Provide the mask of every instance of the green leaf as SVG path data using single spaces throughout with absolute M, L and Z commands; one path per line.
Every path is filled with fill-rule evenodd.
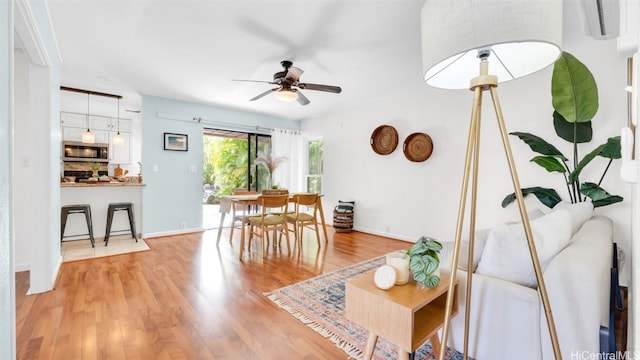
M 581 185 L 580 192 L 586 196 L 592 199 L 593 207 L 599 207 L 604 206 L 623 201 L 623 198 L 620 196 L 610 194 L 602 188 L 594 183 L 586 182 Z
M 590 162 L 601 152 L 604 147 L 604 144 L 599 146 L 586 155 L 578 164 L 574 170 L 570 173 L 569 178 L 569 182 L 573 182 L 578 180 L 580 174 L 586 165 Z
M 425 264 L 425 268 L 422 270 L 426 273 L 429 274 L 433 273 L 437 269 L 439 265 L 439 260 L 434 257 L 430 255 L 423 255 L 422 258 Z
M 435 251 L 439 251 L 442 250 L 443 246 L 440 242 L 433 240 L 430 241 L 425 243 L 427 249 Z
M 598 109 L 598 94 L 596 82 L 588 68 L 572 55 L 564 51 L 560 58 L 555 62 L 554 67 L 551 86 L 552 98 L 552 103 L 555 110 L 563 116 L 566 121 L 571 122 L 583 122 L 590 121 L 595 115 Z
M 536 198 L 546 206 L 552 208 L 561 201 L 560 197 L 554 189 L 538 187 L 522 188 L 521 190 L 524 198 L 525 197 L 530 194 L 536 195 Z M 502 207 L 504 208 L 516 200 L 515 193 L 511 193 L 504 198 L 502 202 Z
M 580 174 L 586 165 L 593 160 L 596 156 L 600 156 L 611 159 L 618 159 L 621 157 L 620 148 L 620 137 L 616 136 L 608 139 L 606 143 L 602 144 L 593 150 L 582 159 L 578 164 L 575 169 L 569 176 L 569 181 L 573 182 L 578 179 Z
M 610 196 L 600 200 L 592 201 L 594 208 L 596 207 L 600 207 L 609 205 L 614 203 L 621 202 L 623 201 L 623 197 L 615 195 Z
M 530 161 L 534 162 L 544 168 L 549 172 L 556 172 L 565 173 L 566 169 L 565 168 L 560 161 L 558 161 L 555 157 L 547 156 L 537 156 Z
M 581 193 L 595 201 L 604 199 L 612 195 L 599 186 L 596 183 L 586 182 L 581 185 L 580 190 Z
M 430 275 L 432 276 L 427 276 L 424 282 L 422 282 L 424 285 L 430 288 L 434 288 L 438 286 L 440 281 L 440 277 L 436 275 Z
M 568 160 L 556 147 L 539 137 L 529 133 L 521 132 L 513 132 L 509 134 L 517 136 L 530 147 L 532 151 L 539 153 L 543 155 L 552 156 L 557 157 L 564 161 Z
M 422 272 L 426 265 L 421 256 L 415 256 L 410 258 L 410 267 L 414 272 L 415 273 Z
M 620 136 L 613 137 L 609 138 L 604 145 L 604 147 L 599 155 L 606 158 L 613 159 L 621 159 L 621 153 Z
M 428 247 L 426 243 L 421 241 L 417 241 L 412 247 L 407 254 L 411 257 L 425 253 L 428 249 Z
M 428 277 L 425 273 L 421 272 L 414 272 L 413 277 L 416 281 L 425 284 L 427 281 L 427 277 Z
M 591 121 L 581 122 L 568 122 L 561 114 L 554 110 L 553 117 L 553 124 L 557 135 L 561 138 L 571 143 L 582 143 L 591 142 L 593 133 Z

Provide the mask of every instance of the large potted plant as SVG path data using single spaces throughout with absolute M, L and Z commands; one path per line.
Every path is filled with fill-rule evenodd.
M 579 154 L 579 144 L 587 143 L 592 140 L 593 132 L 591 122 L 598 109 L 598 93 L 596 83 L 589 69 L 571 54 L 564 52 L 555 63 L 551 82 L 552 102 L 554 108 L 553 125 L 557 136 L 573 144 L 572 161 L 551 144 L 536 135 L 524 132 L 510 132 L 523 141 L 535 152 L 539 154 L 530 160 L 551 173 L 563 174 L 570 202 L 575 203 L 591 200 L 595 208 L 623 201 L 621 196 L 610 194 L 600 186 L 612 161 L 621 157 L 619 136 L 609 138 L 605 143 L 598 146 L 580 159 Z M 558 193 L 553 189 L 536 186 L 521 189 L 524 196 L 532 194 L 546 206 L 552 208 L 562 200 Z M 597 183 L 584 181 L 580 178 L 582 171 L 596 156 L 609 159 Z M 515 194 L 511 193 L 504 198 L 501 207 L 505 207 L 515 200 Z

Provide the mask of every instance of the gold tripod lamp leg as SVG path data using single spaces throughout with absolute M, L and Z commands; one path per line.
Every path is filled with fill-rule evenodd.
M 545 284 L 530 225 L 508 137 L 496 89 L 498 81 L 496 77 L 488 74 L 488 61 L 484 58 L 480 63 L 480 75 L 471 80 L 471 88 L 475 93 L 468 139 L 463 178 L 463 183 L 460 197 L 450 280 L 445 312 L 439 360 L 445 360 L 453 304 L 459 253 L 469 181 L 471 165 L 473 164 L 472 198 L 472 205 L 470 215 L 469 259 L 472 259 L 472 253 L 474 246 L 477 182 L 481 114 L 482 92 L 486 90 L 490 90 L 503 145 L 508 163 L 520 214 L 534 270 L 538 284 L 538 289 L 545 312 L 555 358 L 562 359 L 557 335 Z M 467 291 L 465 302 L 464 359 L 468 359 L 468 344 L 471 300 L 471 289 L 472 273 L 468 273 L 467 280 Z

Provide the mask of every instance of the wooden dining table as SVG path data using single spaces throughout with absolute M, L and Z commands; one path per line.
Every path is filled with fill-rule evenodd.
M 220 222 L 217 235 L 216 246 L 219 246 L 225 217 L 231 210 L 232 204 L 247 205 L 257 205 L 258 197 L 262 194 L 244 194 L 242 195 L 225 195 L 221 197 L 219 209 L 221 215 L 220 218 Z M 319 195 L 317 208 L 320 219 L 320 223 L 322 227 L 325 241 L 328 241 L 328 238 L 322 203 L 322 195 Z M 244 230 L 241 233 L 241 244 L 239 252 L 239 259 L 241 259 L 244 251 Z M 293 201 L 293 197 L 296 193 L 289 193 L 289 202 Z

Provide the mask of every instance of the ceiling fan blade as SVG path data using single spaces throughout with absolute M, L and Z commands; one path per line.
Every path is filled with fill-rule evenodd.
M 307 105 L 310 103 L 309 99 L 304 96 L 298 89 L 296 92 L 298 96 L 297 101 L 302 105 Z
M 299 78 L 304 72 L 302 69 L 293 66 L 288 69 L 286 76 L 286 80 L 290 81 L 292 83 L 297 82 Z
M 282 88 L 273 88 L 258 95 L 251 99 L 250 100 L 250 101 L 254 101 L 259 99 L 273 92 L 280 90 Z
M 242 82 L 251 82 L 262 83 L 275 84 L 275 83 L 271 81 L 253 80 L 234 79 L 231 79 L 231 81 Z
M 341 88 L 337 86 L 333 86 L 316 84 L 305 83 L 301 83 L 297 85 L 300 89 L 304 89 L 322 91 L 334 93 L 341 93 L 342 89 Z

